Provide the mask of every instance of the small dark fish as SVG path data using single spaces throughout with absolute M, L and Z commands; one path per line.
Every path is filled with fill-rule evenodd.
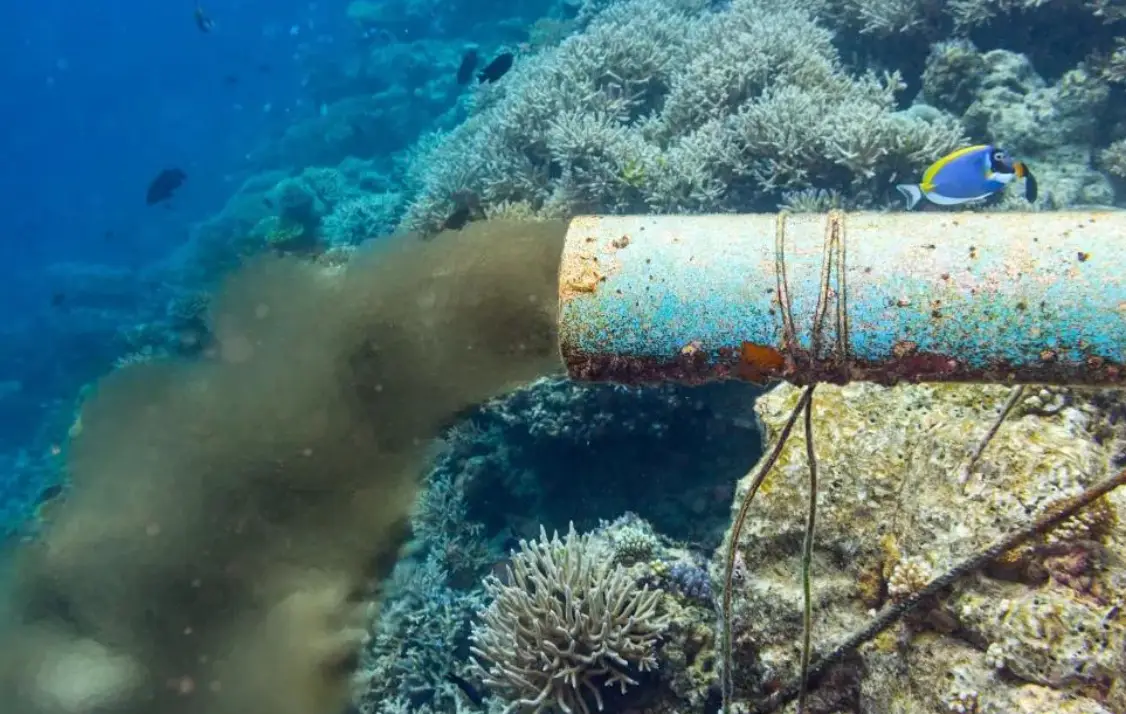
M 1017 162 L 1018 176 L 1023 177 L 1025 182 L 1025 198 L 1030 203 L 1035 202 L 1038 196 L 1038 182 L 1025 163 L 1021 162 Z
M 50 485 L 41 490 L 37 498 L 37 502 L 35 508 L 35 514 L 38 519 L 42 521 L 49 520 L 51 517 L 59 508 L 64 501 L 64 489 L 62 485 Z M 62 453 L 62 449 L 57 446 L 51 446 L 51 455 L 58 456 Z
M 187 176 L 180 168 L 169 168 L 161 171 L 150 183 L 147 190 L 146 203 L 151 206 L 167 200 L 172 197 L 173 193 L 181 186 Z
M 473 77 L 473 73 L 476 68 L 478 61 L 478 55 L 475 49 L 469 49 L 463 55 L 457 73 L 456 77 L 458 85 L 464 85 L 469 83 Z
M 484 697 L 477 688 L 461 677 L 451 672 L 446 674 L 446 679 L 456 685 L 467 697 L 475 706 L 481 706 L 484 701 Z
M 263 196 L 262 201 L 265 206 L 272 209 L 275 208 L 274 201 L 268 196 Z
M 497 578 L 502 583 L 506 585 L 511 584 L 509 577 L 510 572 L 511 560 L 506 558 L 506 559 L 495 563 L 490 566 L 490 574 Z
M 460 205 L 446 220 L 442 225 L 443 230 L 461 230 L 469 221 L 471 214 L 471 208 L 467 205 Z
M 57 308 L 61 307 L 66 303 L 67 297 L 64 292 L 59 291 L 53 293 L 51 297 L 50 303 L 53 308 Z
M 224 76 L 224 84 L 227 86 L 237 86 L 240 80 L 238 76 L 234 74 L 228 74 Z
M 37 499 L 40 504 L 53 500 L 63 494 L 63 487 L 59 484 L 53 484 L 43 488 L 40 492 Z
M 478 73 L 478 79 L 480 83 L 489 82 L 495 82 L 502 78 L 512 67 L 515 55 L 511 52 L 504 52 L 494 59 Z
M 194 20 L 199 30 L 204 33 L 210 33 L 214 28 L 214 21 L 206 14 L 201 5 L 197 5 L 194 12 Z
M 471 221 L 484 218 L 484 214 L 479 197 L 469 191 L 462 190 L 454 192 L 451 196 L 453 207 L 451 212 L 442 224 L 440 230 L 452 230 L 457 231 L 462 229 Z

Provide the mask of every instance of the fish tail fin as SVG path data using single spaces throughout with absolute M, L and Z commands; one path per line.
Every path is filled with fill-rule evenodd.
M 1038 182 L 1026 164 L 1022 162 L 1017 162 L 1017 175 L 1023 178 L 1025 183 L 1025 197 L 1028 202 L 1034 203 L 1038 196 Z
M 915 184 L 899 184 L 895 187 L 906 198 L 906 210 L 912 210 L 919 202 L 923 196 L 921 188 Z

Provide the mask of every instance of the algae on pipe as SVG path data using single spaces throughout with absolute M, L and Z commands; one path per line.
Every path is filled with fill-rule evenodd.
M 673 216 L 584 216 L 572 220 L 565 243 L 560 276 L 560 345 L 570 375 L 575 379 L 635 383 L 666 381 L 697 383 L 720 379 L 784 379 L 793 383 L 867 381 L 889 384 L 910 381 L 1126 385 L 1126 212 L 1011 212 L 829 213 Z

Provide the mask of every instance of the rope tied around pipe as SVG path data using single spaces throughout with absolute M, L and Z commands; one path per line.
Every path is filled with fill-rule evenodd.
M 775 271 L 777 283 L 777 299 L 782 318 L 782 350 L 786 360 L 785 376 L 795 376 L 804 371 L 809 371 L 814 363 L 828 364 L 842 384 L 850 380 L 850 358 L 848 300 L 846 269 L 846 214 L 840 210 L 832 210 L 826 214 L 821 268 L 816 304 L 809 332 L 810 349 L 806 352 L 801 347 L 794 319 L 791 293 L 787 277 L 786 260 L 786 229 L 788 212 L 780 212 L 775 218 Z M 834 342 L 831 352 L 825 353 L 825 332 L 830 303 L 834 303 Z
M 1126 227 L 1126 212 L 984 213 L 847 213 L 838 210 L 823 214 L 588 216 L 573 219 L 563 252 L 560 288 L 559 335 L 563 358 L 573 379 L 631 384 L 674 382 L 695 384 L 735 378 L 762 383 L 782 379 L 798 385 L 863 381 L 885 384 L 928 382 L 1126 386 L 1126 254 L 1118 248 Z

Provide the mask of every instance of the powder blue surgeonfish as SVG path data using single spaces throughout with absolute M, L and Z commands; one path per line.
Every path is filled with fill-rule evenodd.
M 908 210 L 914 208 L 923 197 L 933 203 L 941 205 L 955 205 L 982 200 L 1001 190 L 1015 178 L 1022 178 L 1025 182 L 1025 197 L 1030 202 L 1034 202 L 1037 196 L 1037 181 L 1023 162 L 1014 161 L 1005 150 L 987 144 L 965 147 L 954 151 L 938 160 L 928 168 L 919 184 L 900 184 L 895 187 L 906 197 Z

